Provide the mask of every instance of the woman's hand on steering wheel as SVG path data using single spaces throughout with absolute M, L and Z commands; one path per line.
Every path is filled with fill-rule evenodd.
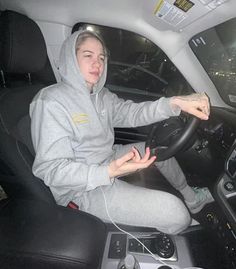
M 197 93 L 193 94 L 184 96 L 175 96 L 171 98 L 170 103 L 173 108 L 178 107 L 183 111 L 193 115 L 203 120 L 208 120 L 210 112 L 210 104 L 208 96 L 204 93 Z

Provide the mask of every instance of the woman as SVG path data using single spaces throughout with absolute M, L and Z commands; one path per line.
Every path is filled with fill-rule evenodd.
M 178 115 L 182 110 L 205 120 L 209 117 L 209 101 L 205 94 L 196 94 L 182 97 L 162 98 L 154 102 L 147 102 L 138 104 L 120 99 L 104 87 L 107 70 L 107 51 L 102 39 L 93 32 L 79 31 L 70 36 L 64 43 L 61 51 L 59 69 L 62 78 L 62 82 L 41 90 L 35 97 L 30 106 L 32 140 L 36 152 L 36 156 L 33 167 L 33 173 L 44 181 L 50 188 L 58 204 L 65 206 L 72 201 L 81 209 L 108 221 L 108 212 L 114 221 L 125 224 L 150 227 L 155 227 L 162 232 L 176 234 L 188 226 L 191 219 L 187 209 L 180 199 L 168 193 L 134 186 L 118 179 L 117 177 L 148 167 L 153 162 L 167 178 L 183 195 L 186 203 L 191 210 L 199 210 L 212 199 L 208 190 L 200 188 L 197 193 L 189 187 L 181 170 L 174 158 L 164 162 L 155 162 L 155 157 L 150 157 L 150 150 L 144 148 L 144 143 L 124 146 L 120 145 L 114 145 L 114 127 L 132 127 L 146 125 Z M 105 204 L 103 194 L 105 194 L 107 204 Z

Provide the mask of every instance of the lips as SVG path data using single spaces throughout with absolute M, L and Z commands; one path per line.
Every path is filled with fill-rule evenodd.
M 90 72 L 91 75 L 99 77 L 97 76 L 99 76 L 99 72 L 95 71 L 94 72 Z

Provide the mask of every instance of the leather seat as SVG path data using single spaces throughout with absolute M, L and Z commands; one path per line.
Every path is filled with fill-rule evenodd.
M 48 187 L 38 178 L 33 175 L 31 169 L 34 158 L 34 151 L 31 140 L 29 110 L 29 104 L 36 93 L 45 86 L 45 82 L 23 80 L 17 83 L 16 87 L 7 88 L 2 90 L 0 96 L 0 157 L 10 172 L 6 175 L 6 169 L 1 172 L 0 183 L 9 197 L 48 201 L 50 203 L 56 203 Z M 43 69 L 47 62 L 47 55 L 45 42 L 39 27 L 34 21 L 21 14 L 11 11 L 4 11 L 1 15 L 1 38 L 1 68 L 5 74 L 21 74 L 30 77 Z
M 8 199 L 0 201 L 0 269 L 46 268 L 55 269 L 67 268 L 88 269 L 100 268 L 107 233 L 105 224 L 99 219 L 84 212 L 56 205 L 54 198 L 50 190 L 41 179 L 34 177 L 31 170 L 34 157 L 34 150 L 32 145 L 30 131 L 29 104 L 36 93 L 48 83 L 21 80 L 16 83 L 12 83 L 10 88 L 1 89 L 0 94 L 0 158 L 2 162 L 0 173 L 0 184 L 8 195 Z M 34 21 L 23 15 L 12 11 L 3 11 L 0 18 L 1 29 L 0 42 L 1 46 L 0 65 L 4 73 L 23 74 L 31 74 L 29 77 L 42 70 L 47 62 L 46 46 L 41 32 L 38 26 Z
M 100 268 L 107 233 L 105 224 L 99 219 L 84 212 L 56 205 L 51 205 L 43 202 L 26 200 L 13 199 L 0 201 L 0 269 L 24 269 L 28 268 L 37 269 L 96 269 Z

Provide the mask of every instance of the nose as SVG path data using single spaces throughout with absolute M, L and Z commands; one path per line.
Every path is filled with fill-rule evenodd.
M 99 67 L 102 66 L 103 62 L 98 56 L 97 58 L 95 58 L 93 63 L 94 65 Z

